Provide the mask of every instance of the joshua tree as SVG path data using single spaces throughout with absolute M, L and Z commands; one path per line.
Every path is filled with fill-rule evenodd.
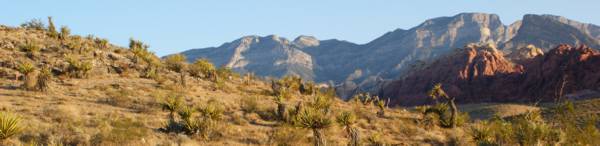
M 433 88 L 428 92 L 429 96 L 435 100 L 436 100 L 439 98 L 443 98 L 447 100 L 449 107 L 450 105 L 451 114 L 449 127 L 452 128 L 456 127 L 457 121 L 458 111 L 457 107 L 455 103 L 455 98 L 453 97 L 448 96 L 444 90 L 442 88 L 442 84 L 440 83 L 436 84 L 435 84 Z
M 169 111 L 169 118 L 172 120 L 176 119 L 175 118 L 175 112 L 177 112 L 182 106 L 183 105 L 180 99 L 176 97 L 168 97 L 161 105 L 163 110 Z
M 36 86 L 38 90 L 43 92 L 47 91 L 49 87 L 49 83 L 52 77 L 52 74 L 49 68 L 48 67 L 44 67 L 41 71 L 38 77 L 37 83 Z
M 280 120 L 282 120 L 282 121 L 287 119 L 286 116 L 286 106 L 285 101 L 284 101 L 286 97 L 285 97 L 283 93 L 282 95 L 276 95 L 274 99 L 277 104 L 277 115 Z
M 56 29 L 51 16 L 48 16 L 48 28 L 49 36 L 53 38 L 58 38 L 58 33 Z
M 178 54 L 169 56 L 165 59 L 165 63 L 169 69 L 174 71 L 180 73 L 180 83 L 182 86 L 186 86 L 185 80 L 185 76 L 187 65 L 185 62 L 186 61 L 186 57 L 183 55 L 181 54 Z
M 331 125 L 332 122 L 330 118 L 324 113 L 320 110 L 313 107 L 308 107 L 303 109 L 299 114 L 297 118 L 298 120 L 297 124 L 298 123 L 300 127 L 311 129 L 313 132 L 313 137 L 314 135 L 313 141 L 315 146 L 325 146 L 326 144 L 325 136 L 322 131 L 322 129 L 327 128 Z
M 350 146 L 359 146 L 360 142 L 359 132 L 358 130 L 354 125 L 356 122 L 356 116 L 350 112 L 345 111 L 347 112 L 343 112 L 336 118 L 336 122 L 342 126 L 344 127 L 344 129 L 348 135 L 349 137 L 350 142 L 347 144 Z
M 377 113 L 378 116 L 381 117 L 385 117 L 386 102 L 380 99 L 378 100 L 377 100 L 376 104 L 379 109 L 379 111 Z
M 23 88 L 28 89 L 32 89 L 34 86 L 35 85 L 31 83 L 36 83 L 32 81 L 34 79 L 33 72 L 35 71 L 35 67 L 33 64 L 26 62 L 25 63 L 21 63 L 17 68 L 18 71 L 22 74 L 23 74 L 23 82 L 24 80 Z
M 62 26 L 60 32 L 59 39 L 64 40 L 65 40 L 69 37 L 71 32 L 69 28 L 66 26 Z

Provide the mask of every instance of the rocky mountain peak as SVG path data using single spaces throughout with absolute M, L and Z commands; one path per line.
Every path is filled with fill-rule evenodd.
M 294 38 L 293 44 L 297 46 L 298 48 L 313 47 L 318 46 L 320 45 L 320 41 L 315 37 L 311 36 L 300 35 L 302 36 L 298 36 L 295 40 Z

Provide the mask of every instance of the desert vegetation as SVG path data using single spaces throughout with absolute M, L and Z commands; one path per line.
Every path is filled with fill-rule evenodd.
M 58 33 L 51 19 L 47 27 L 41 20 L 35 19 L 18 27 L 0 26 L 0 86 L 1 97 L 0 136 L 3 145 L 319 145 L 519 145 L 598 145 L 600 137 L 596 117 L 600 101 L 596 100 L 554 103 L 546 105 L 535 105 L 538 109 L 507 116 L 497 116 L 485 119 L 469 119 L 469 112 L 462 112 L 461 107 L 468 106 L 456 104 L 453 97 L 447 94 L 441 84 L 432 86 L 429 95 L 438 102 L 429 106 L 409 107 L 390 106 L 389 98 L 364 93 L 358 94 L 346 102 L 336 95 L 335 88 L 319 85 L 296 76 L 288 76 L 278 79 L 254 77 L 252 73 L 241 75 L 228 68 L 216 66 L 206 59 L 200 59 L 190 63 L 183 55 L 173 55 L 161 58 L 148 50 L 148 45 L 132 38 L 127 48 L 110 44 L 108 40 L 95 37 L 75 35 L 64 25 Z

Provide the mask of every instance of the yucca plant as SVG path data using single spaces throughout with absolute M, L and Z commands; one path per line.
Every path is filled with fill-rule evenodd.
M 89 75 L 89 70 L 90 72 L 93 68 L 93 66 L 92 62 L 88 61 L 82 61 L 72 56 L 67 56 L 67 58 L 66 60 L 69 65 L 68 69 L 67 69 L 71 77 L 84 78 L 88 77 Z
M 185 77 L 185 71 L 187 67 L 186 60 L 187 60 L 185 56 L 181 54 L 174 54 L 176 55 L 171 55 L 164 59 L 166 60 L 164 61 L 167 68 L 173 71 L 180 73 L 180 83 L 182 86 L 186 86 Z
M 377 100 L 376 105 L 378 107 L 379 111 L 377 113 L 378 116 L 381 117 L 385 117 L 386 102 L 382 100 Z
M 35 86 L 35 77 L 33 73 L 35 70 L 35 66 L 32 64 L 28 62 L 23 62 L 17 66 L 17 70 L 22 74 L 23 74 L 23 81 L 24 83 L 22 85 L 23 88 L 29 90 L 34 88 Z
M 470 134 L 477 145 L 482 146 L 490 146 L 499 145 L 495 143 L 493 139 L 493 132 L 494 132 L 490 127 L 490 126 L 487 121 L 483 121 L 477 125 L 474 125 L 474 126 L 470 128 Z
M 360 138 L 358 129 L 353 125 L 356 123 L 356 117 L 353 113 L 346 111 L 337 116 L 336 121 L 338 124 L 344 127 L 344 129 L 349 137 L 349 146 L 356 146 L 360 145 Z
M 322 146 L 326 145 L 326 141 L 325 136 L 322 130 L 331 126 L 332 121 L 326 113 L 319 109 L 312 107 L 307 107 L 300 111 L 296 118 L 297 121 L 294 123 L 297 123 L 299 127 L 310 129 L 313 131 L 313 142 L 315 146 Z
M 168 97 L 160 104 L 163 110 L 165 110 L 169 112 L 169 119 L 175 120 L 175 112 L 176 112 L 184 105 L 179 97 Z
M 26 54 L 29 58 L 33 58 L 39 55 L 39 53 L 41 49 L 40 45 L 36 43 L 33 41 L 27 41 L 25 44 L 20 47 L 22 49 L 20 50 L 26 53 Z
M 0 112 L 0 140 L 4 140 L 21 133 L 22 127 L 18 124 L 20 123 L 20 119 L 18 116 L 4 112 Z
M 63 41 L 68 39 L 70 35 L 71 31 L 67 26 L 61 26 L 60 33 L 58 37 L 61 41 L 62 39 Z
M 53 22 L 52 17 L 48 16 L 48 35 L 52 38 L 58 38 L 58 33 Z
M 192 64 L 190 66 L 188 71 L 190 74 L 190 76 L 207 79 L 213 78 L 213 76 L 216 76 L 216 69 L 214 65 L 207 59 L 202 58 L 197 60 Z
M 50 87 L 50 81 L 52 78 L 52 73 L 49 67 L 44 67 L 40 72 L 39 76 L 38 77 L 36 86 L 38 90 L 43 92 L 47 91 Z
M 275 96 L 274 101 L 275 101 L 277 105 L 277 109 L 276 114 L 278 118 L 278 119 L 283 121 L 287 119 L 286 115 L 286 106 L 287 106 L 285 102 L 286 97 L 284 95 L 286 94 L 282 94 L 282 95 Z
M 428 92 L 429 96 L 433 99 L 436 100 L 439 98 L 443 98 L 448 101 L 447 102 L 450 107 L 450 120 L 447 127 L 452 128 L 456 127 L 457 123 L 458 109 L 455 103 L 455 98 L 453 97 L 448 96 L 444 90 L 442 88 L 442 84 L 440 83 L 437 84 L 435 84 L 433 88 Z

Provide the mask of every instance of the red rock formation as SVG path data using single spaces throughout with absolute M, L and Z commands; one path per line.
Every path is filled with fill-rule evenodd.
M 504 54 L 498 51 L 493 46 L 477 46 L 471 45 L 457 51 L 434 62 L 424 69 L 414 72 L 402 79 L 387 84 L 383 89 L 383 96 L 395 99 L 393 103 L 406 105 L 423 104 L 429 100 L 426 95 L 427 91 L 434 83 L 442 83 L 449 95 L 457 97 L 457 102 L 494 102 L 550 100 L 554 99 L 557 89 L 564 86 L 564 94 L 591 88 L 597 88 L 600 84 L 600 53 L 585 46 L 573 47 L 566 45 L 561 45 L 547 53 L 524 61 L 523 65 L 518 65 L 504 58 Z M 564 79 L 567 83 L 562 85 Z

